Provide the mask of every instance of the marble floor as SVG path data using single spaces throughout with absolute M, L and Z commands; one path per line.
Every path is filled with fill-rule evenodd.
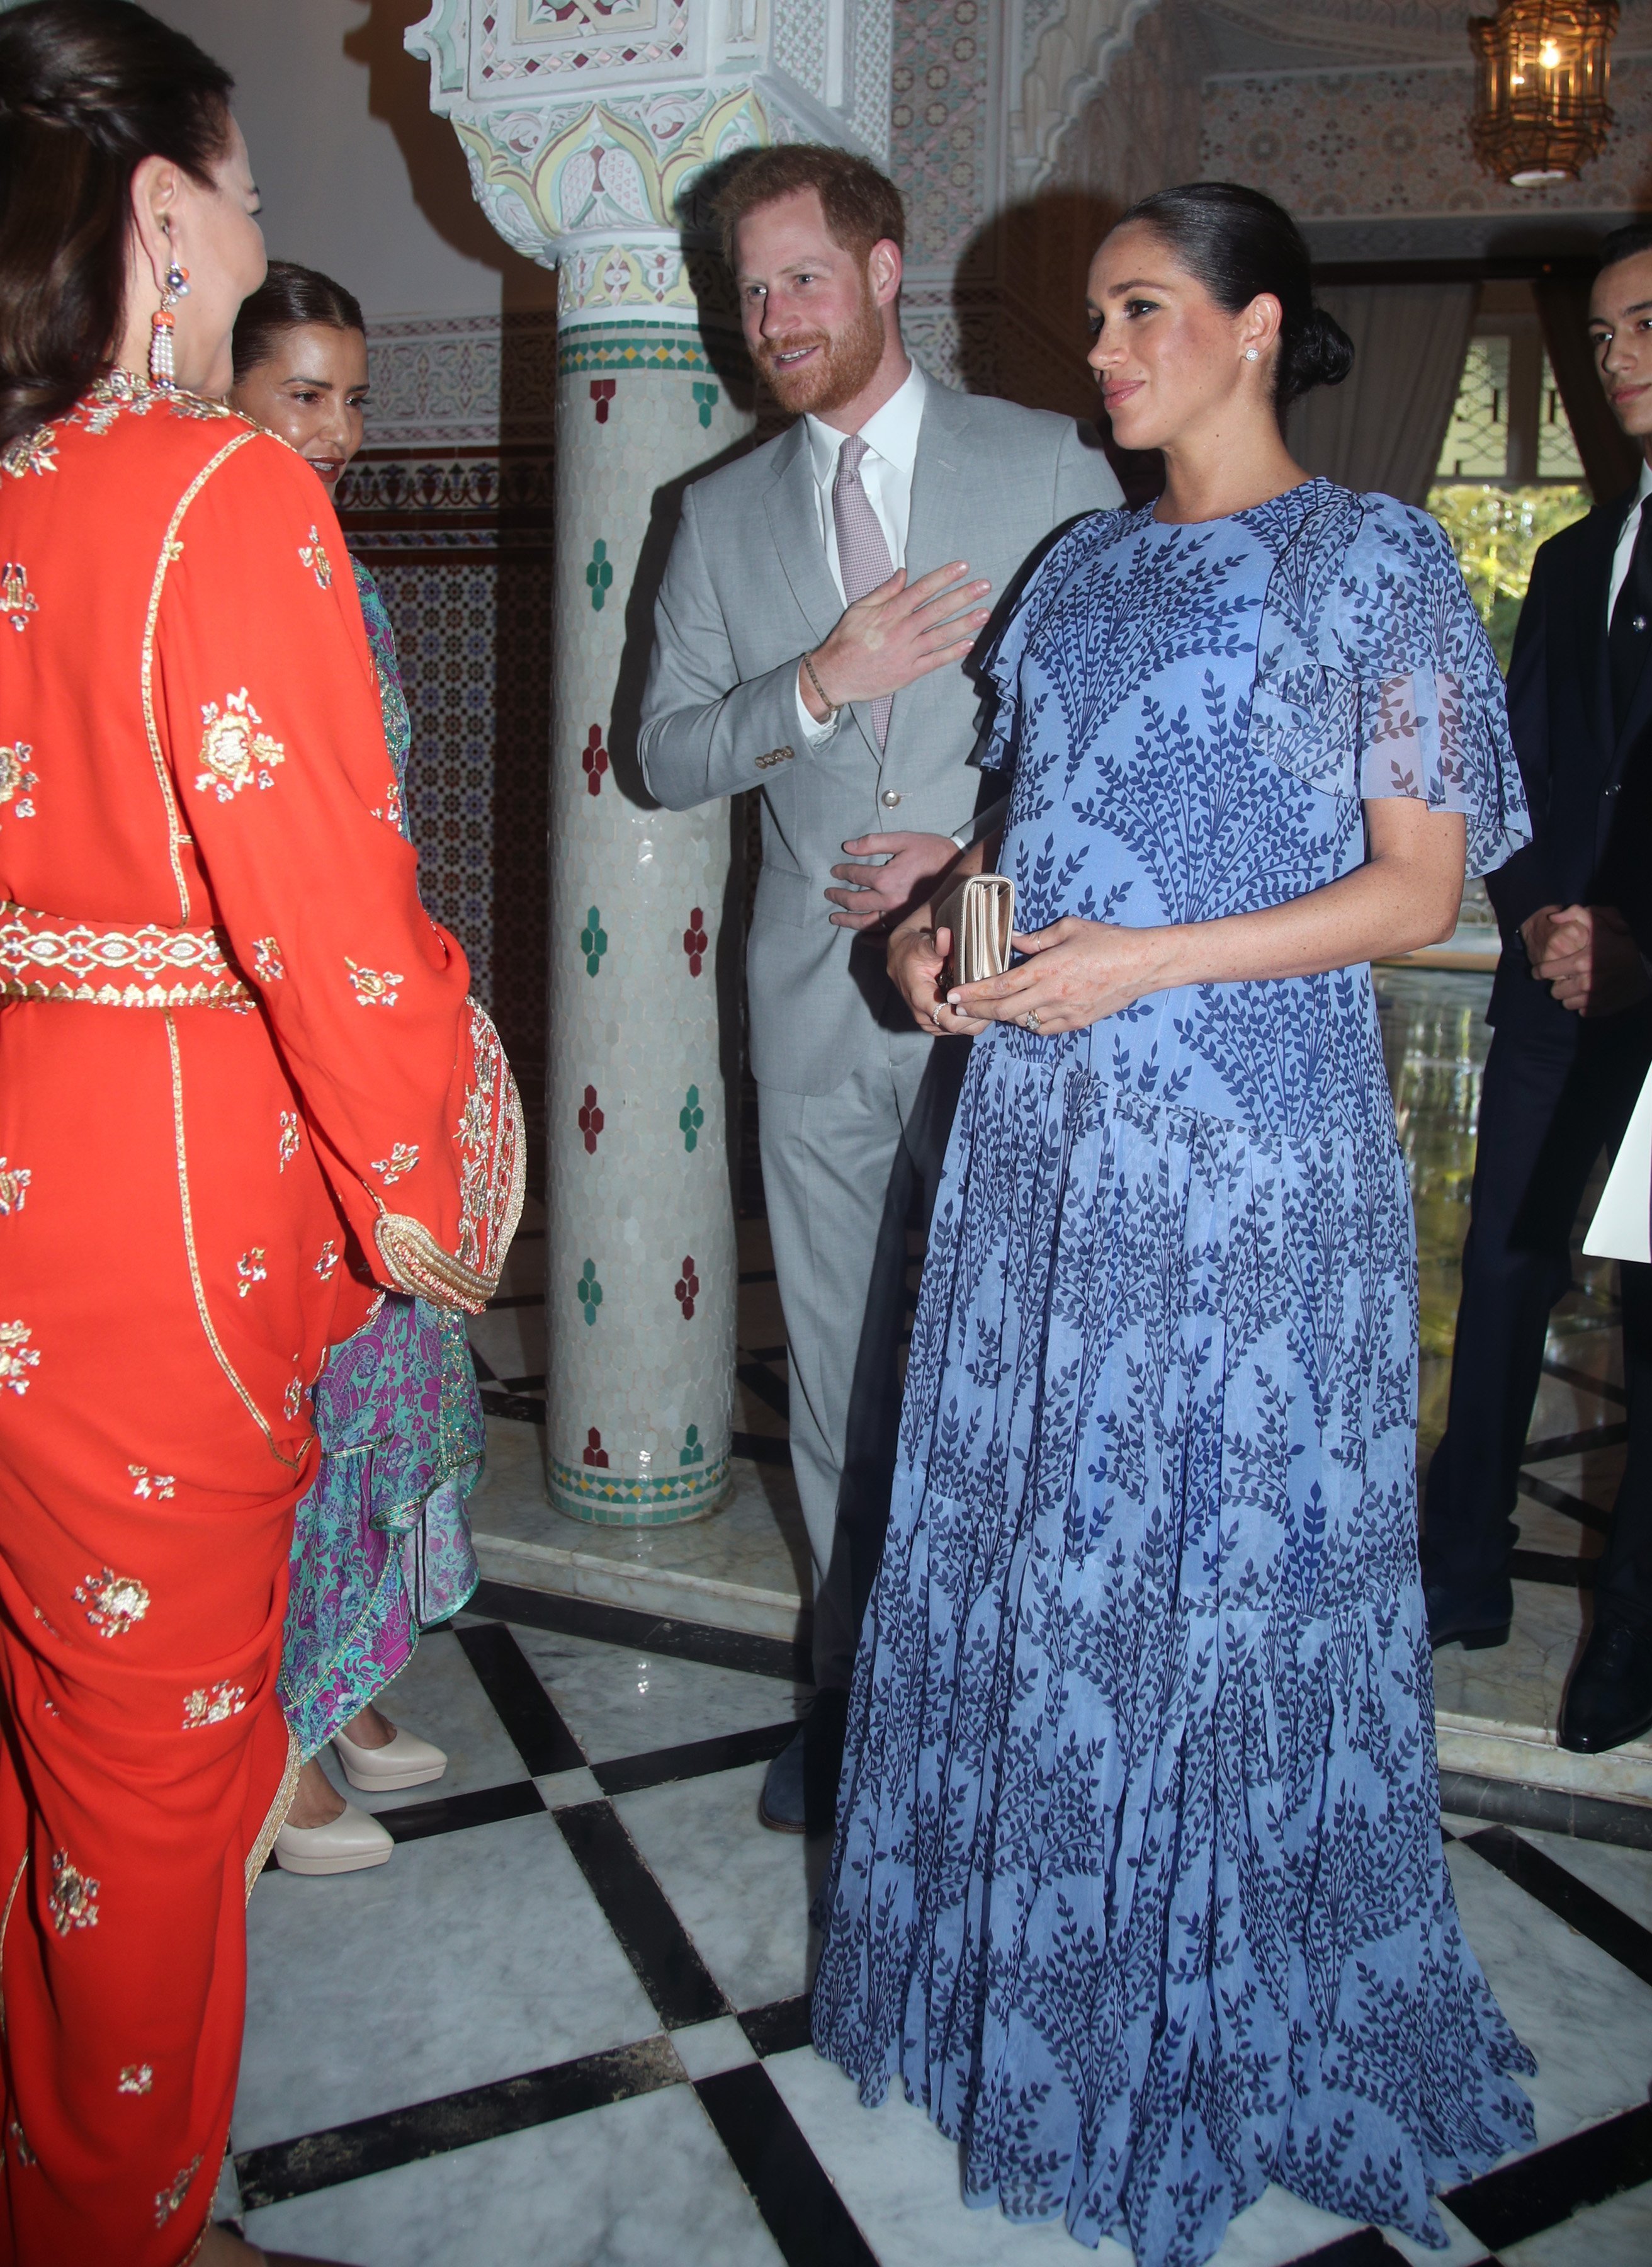
M 1058 2227 L 1018 2227 L 960 2202 L 955 2150 L 901 2100 L 869 2112 L 808 2043 L 808 1904 L 824 1849 L 757 1824 L 757 1789 L 807 1692 L 786 1641 L 489 1582 L 457 1623 L 428 1636 L 391 1695 L 396 1714 L 450 1752 L 441 1786 L 372 1801 L 398 1845 L 382 1870 L 324 1881 L 267 1872 L 250 1902 L 249 2021 L 222 2212 L 261 2245 L 378 2267 L 1012 2267 L 1083 2256 Z M 1442 2199 L 1445 2253 L 1349 2227 L 1273 2189 L 1232 2225 L 1218 2267 L 1371 2267 L 1436 2256 L 1447 2267 L 1647 2267 L 1652 2244 L 1652 1852 L 1448 1815 L 1449 1859 L 1466 1930 L 1506 2012 L 1536 2054 L 1537 2149 Z M 1104 2267 L 1129 2255 L 1103 2243 Z
M 742 1222 L 735 1484 L 727 1506 L 696 1525 L 639 1534 L 563 1520 L 543 1498 L 543 1222 L 530 1216 L 498 1300 L 472 1332 L 489 1422 L 489 1470 L 471 1504 L 486 1581 L 470 1610 L 426 1639 L 387 1705 L 451 1757 L 441 1785 L 373 1801 L 398 1844 L 384 1869 L 319 1882 L 267 1871 L 252 1894 L 247 2043 L 220 2210 L 262 2245 L 376 2267 L 1004 2267 L 1082 2256 L 1059 2227 L 1021 2227 L 961 2204 L 955 2150 L 903 2101 L 869 2112 L 808 2043 L 808 1905 L 825 1851 L 758 1825 L 757 1787 L 806 1699 L 805 1555 L 787 1456 L 785 1341 L 762 1222 Z M 1547 1728 L 1587 1616 L 1589 1571 L 1621 1464 L 1624 1433 L 1612 1270 L 1579 1260 L 1576 1288 L 1555 1315 L 1523 1476 L 1515 1637 L 1502 1653 L 1436 1657 L 1444 1835 L 1464 1926 L 1506 2012 L 1536 2055 L 1537 2148 L 1441 2200 L 1445 2251 L 1347 2225 L 1271 2189 L 1229 2232 L 1217 2267 L 1364 2267 L 1435 2257 L 1449 2267 L 1648 2267 L 1652 2261 L 1652 1743 L 1590 1763 L 1560 1756 Z M 1421 1459 L 1442 1430 L 1485 1044 L 1483 972 L 1408 967 L 1379 973 L 1385 1045 L 1417 1204 L 1422 1300 Z

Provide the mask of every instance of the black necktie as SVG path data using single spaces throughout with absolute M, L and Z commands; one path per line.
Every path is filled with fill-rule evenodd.
M 1608 641 L 1614 730 L 1620 735 L 1638 685 L 1648 651 L 1652 649 L 1652 535 L 1648 535 L 1648 507 L 1652 505 L 1650 495 L 1640 506 L 1640 523 L 1627 573 L 1611 617 Z

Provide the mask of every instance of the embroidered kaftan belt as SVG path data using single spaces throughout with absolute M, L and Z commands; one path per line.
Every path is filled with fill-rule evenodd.
M 0 900 L 0 999 L 65 1001 L 107 1006 L 147 1008 L 216 1007 L 245 1012 L 258 997 L 225 957 L 225 940 L 211 928 L 169 928 L 152 923 L 133 924 L 75 922 Z

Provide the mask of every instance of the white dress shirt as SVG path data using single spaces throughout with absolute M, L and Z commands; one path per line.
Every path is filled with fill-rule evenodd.
M 1643 462 L 1635 496 L 1625 521 L 1614 554 L 1608 595 L 1607 620 L 1609 629 L 1612 613 L 1628 573 L 1634 545 L 1641 524 L 1641 507 L 1648 495 L 1652 494 L 1652 463 Z
M 914 362 L 905 382 L 859 430 L 867 447 L 859 466 L 863 487 L 886 541 L 894 570 L 904 566 L 913 475 L 927 383 L 920 368 Z M 844 433 L 810 414 L 805 419 L 817 512 L 826 560 L 840 599 L 847 604 L 839 560 L 832 496 Z M 822 724 L 808 710 L 799 688 L 796 701 L 800 726 L 810 745 L 822 744 L 836 730 L 839 717 Z

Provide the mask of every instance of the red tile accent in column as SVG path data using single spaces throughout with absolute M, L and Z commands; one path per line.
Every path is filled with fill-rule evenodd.
M 700 1283 L 695 1270 L 695 1264 L 691 1255 L 684 1256 L 679 1278 L 675 1285 L 675 1295 L 680 1306 L 684 1321 L 692 1320 L 695 1302 L 700 1292 Z

